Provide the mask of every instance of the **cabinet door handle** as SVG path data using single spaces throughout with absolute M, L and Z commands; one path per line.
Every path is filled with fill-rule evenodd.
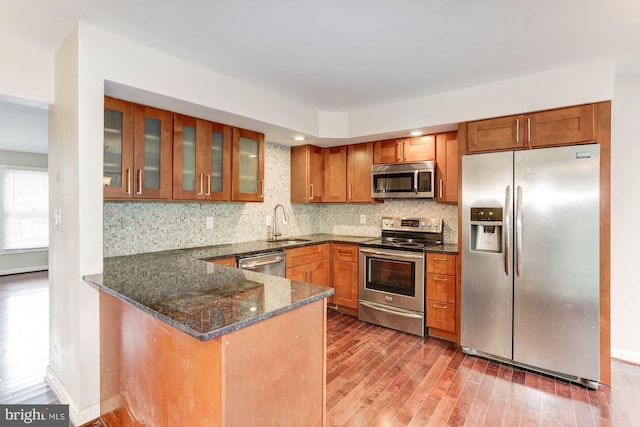
M 138 190 L 136 192 L 137 195 L 141 195 L 142 193 L 142 173 L 142 169 L 138 169 L 137 178 L 138 178 L 137 181 Z
M 401 142 L 397 142 L 397 161 L 400 161 L 401 159 L 400 146 L 401 148 Z
M 355 269 L 352 269 L 352 286 L 356 286 L 355 277 Z
M 200 191 L 196 194 L 199 195 L 203 195 L 204 193 L 204 175 L 202 172 L 200 175 Z
M 348 199 L 351 200 L 353 199 L 352 195 L 353 191 L 353 184 L 349 184 L 349 194 Z
M 210 196 L 211 194 L 211 174 L 207 174 L 207 191 L 206 196 Z
M 447 282 L 447 279 L 445 279 L 437 277 L 432 277 L 432 280 L 436 281 Z
M 313 200 L 314 198 L 314 191 L 313 184 L 310 184 L 310 196 L 309 200 Z
M 436 305 L 437 304 L 432 304 L 432 306 L 433 308 L 442 309 L 446 310 L 447 308 L 446 306 Z
M 516 121 L 516 143 L 519 143 L 519 135 L 520 121 L 518 118 Z
M 131 193 L 131 170 L 129 169 L 126 170 L 127 178 L 127 183 L 126 194 L 130 195 Z
M 406 161 L 406 142 L 407 141 L 403 142 L 403 160 Z
M 347 249 L 339 248 L 338 251 L 340 253 L 348 254 L 352 254 L 352 249 Z
M 433 259 L 432 257 L 432 260 L 437 261 L 447 261 L 447 258 L 438 258 L 434 257 Z
M 312 283 L 313 283 L 313 278 L 314 274 L 312 273 L 314 273 L 312 269 L 309 273 L 310 273 L 310 278 L 309 282 Z
M 443 196 L 443 181 L 444 180 L 440 179 L 440 186 L 439 190 L 440 189 L 439 193 L 440 193 L 439 197 L 442 198 Z
M 531 142 L 531 117 L 527 118 L 527 126 L 528 138 L 528 142 Z
M 260 198 L 264 198 L 264 185 L 263 180 L 258 180 L 258 184 L 260 188 L 260 193 L 258 197 Z

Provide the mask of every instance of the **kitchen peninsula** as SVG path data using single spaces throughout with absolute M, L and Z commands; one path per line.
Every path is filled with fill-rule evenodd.
M 226 245 L 220 247 L 189 249 L 110 258 L 104 260 L 103 274 L 86 276 L 85 280 L 100 290 L 101 412 L 104 419 L 119 425 L 178 425 L 201 426 L 226 425 L 323 425 L 325 421 L 326 317 L 326 298 L 333 294 L 334 289 L 209 263 L 202 259 L 214 258 L 234 249 Z

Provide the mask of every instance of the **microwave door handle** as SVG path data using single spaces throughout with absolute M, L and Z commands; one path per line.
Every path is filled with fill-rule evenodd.
M 418 183 L 419 171 L 415 171 L 414 174 L 414 187 L 413 189 L 416 195 L 419 194 L 418 189 Z

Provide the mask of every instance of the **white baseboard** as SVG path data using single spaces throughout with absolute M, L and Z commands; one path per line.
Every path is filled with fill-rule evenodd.
M 18 268 L 14 269 L 0 270 L 0 276 L 16 274 L 33 272 L 42 271 L 48 270 L 48 265 L 43 265 L 41 266 L 34 266 Z
M 631 351 L 614 348 L 611 348 L 611 354 L 612 358 L 618 359 L 624 361 L 636 364 L 640 364 L 640 353 L 631 352 Z
M 69 414 L 70 420 L 75 426 L 79 426 L 99 418 L 100 414 L 100 403 L 94 404 L 87 408 L 80 410 L 75 402 L 71 397 L 66 388 L 58 376 L 47 365 L 45 380 L 54 390 L 62 402 L 69 405 Z

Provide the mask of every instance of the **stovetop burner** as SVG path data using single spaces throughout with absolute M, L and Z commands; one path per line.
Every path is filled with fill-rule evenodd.
M 396 218 L 386 217 L 382 219 L 382 237 L 361 244 L 365 246 L 378 247 L 383 248 L 400 249 L 421 252 L 424 248 L 441 244 L 443 240 L 443 223 L 442 219 L 434 218 Z

